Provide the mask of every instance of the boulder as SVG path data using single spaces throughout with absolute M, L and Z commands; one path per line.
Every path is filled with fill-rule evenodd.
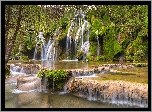
M 23 76 L 24 77 L 19 77 L 17 80 L 17 89 L 24 91 L 27 91 L 37 89 L 43 89 L 40 87 L 42 87 L 41 83 L 41 79 L 37 77 L 33 77 Z

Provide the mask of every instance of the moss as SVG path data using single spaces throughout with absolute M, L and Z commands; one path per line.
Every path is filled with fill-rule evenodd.
M 6 65 L 5 68 L 5 78 L 10 75 L 10 65 Z
M 65 83 L 66 82 L 60 82 L 56 84 L 57 89 L 62 89 L 64 87 Z

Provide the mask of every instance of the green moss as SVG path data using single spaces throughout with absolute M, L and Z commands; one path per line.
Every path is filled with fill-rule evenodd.
M 5 78 L 10 75 L 10 65 L 6 65 L 5 68 Z
M 66 82 L 60 82 L 56 84 L 57 89 L 62 89 L 64 87 L 65 83 Z
M 54 82 L 56 87 L 59 88 L 61 87 L 63 82 L 65 82 L 67 78 L 67 74 L 65 70 L 40 70 L 37 75 L 39 78 L 44 78 L 44 77 L 48 79 L 50 84 L 52 84 L 52 82 Z

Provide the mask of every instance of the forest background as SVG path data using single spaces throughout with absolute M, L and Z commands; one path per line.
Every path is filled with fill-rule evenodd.
M 148 5 L 5 5 L 5 64 L 8 63 L 9 59 L 14 59 L 27 60 L 33 58 L 34 51 L 36 44 L 36 38 L 41 31 L 44 32 L 44 37 L 47 42 L 51 38 L 49 37 L 54 37 L 54 32 L 59 28 L 59 35 L 55 37 L 56 42 L 55 45 L 58 49 L 58 59 L 65 59 L 66 43 L 66 37 L 72 20 L 76 11 L 81 9 L 85 14 L 85 18 L 90 24 L 90 30 L 89 37 L 90 45 L 89 52 L 87 56 L 88 61 L 98 61 L 102 62 L 109 61 L 109 62 L 117 60 L 122 56 L 125 57 L 125 61 L 134 62 L 148 61 Z M 98 36 L 100 47 L 100 55 L 97 54 L 97 38 Z M 21 52 L 19 52 L 19 47 L 20 49 Z M 98 34 L 95 32 L 98 31 Z

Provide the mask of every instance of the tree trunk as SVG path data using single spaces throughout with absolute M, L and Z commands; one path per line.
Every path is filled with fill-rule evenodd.
M 8 15 L 5 26 L 5 54 L 6 56 L 7 47 L 8 35 L 10 27 L 10 23 L 9 25 L 10 21 L 10 17 L 11 13 L 10 8 L 12 6 L 8 5 L 8 12 L 7 13 Z M 5 11 L 5 13 L 6 13 L 6 12 Z
M 16 24 L 15 32 L 14 32 L 13 37 L 10 39 L 10 45 L 7 44 L 6 46 L 8 47 L 6 47 L 7 48 L 5 53 L 5 64 L 7 64 L 9 60 L 10 57 L 12 52 L 12 51 L 15 45 L 16 38 L 18 31 L 21 25 L 20 25 L 20 22 L 22 17 L 21 17 L 22 5 L 19 6 L 19 11 L 18 11 L 18 19 L 17 19 L 17 24 Z M 8 43 L 8 34 L 7 37 L 4 38 L 7 38 L 7 43 Z M 8 53 L 8 54 L 7 54 Z M 7 54 L 7 55 L 6 54 Z

